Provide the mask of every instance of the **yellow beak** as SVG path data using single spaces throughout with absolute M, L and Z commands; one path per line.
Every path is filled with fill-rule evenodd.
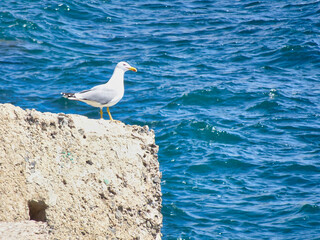
M 137 72 L 137 69 L 133 67 L 129 67 L 131 68 L 127 68 L 132 71 Z

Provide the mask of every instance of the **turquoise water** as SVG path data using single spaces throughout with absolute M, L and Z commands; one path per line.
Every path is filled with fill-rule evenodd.
M 201 0 L 159 1 L 105 1 L 101 0 L 35 1 L 13 1 L 8 0 L 0 2 L 0 103 L 10 102 L 23 108 L 34 108 L 40 111 L 75 113 L 98 119 L 99 111 L 93 107 L 61 98 L 60 91 L 78 91 L 103 83 L 108 80 L 117 62 L 125 60 L 138 69 L 138 73 L 128 72 L 125 76 L 125 95 L 121 102 L 110 109 L 114 118 L 129 124 L 148 125 L 155 130 L 157 143 L 160 147 L 159 158 L 162 173 L 163 209 L 163 239 L 320 239 L 320 37 L 320 2 L 312 0 L 281 1 L 235 1 Z

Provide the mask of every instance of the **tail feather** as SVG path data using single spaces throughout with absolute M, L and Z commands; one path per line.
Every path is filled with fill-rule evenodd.
M 75 99 L 76 98 L 74 93 L 61 93 L 64 98 L 71 99 Z

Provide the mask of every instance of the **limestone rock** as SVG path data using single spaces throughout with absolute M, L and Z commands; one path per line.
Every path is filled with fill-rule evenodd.
M 49 240 L 49 230 L 47 224 L 44 222 L 39 222 L 31 220 L 32 221 L 12 222 L 1 222 L 0 225 L 0 240 L 15 240 L 19 239 L 28 240 Z
M 46 226 L 34 231 L 42 234 L 45 228 L 50 239 L 161 239 L 160 229 L 162 224 L 161 205 L 161 196 L 159 164 L 157 158 L 158 147 L 155 143 L 153 130 L 149 131 L 148 127 L 131 126 L 118 122 L 89 119 L 85 116 L 43 113 L 33 110 L 24 110 L 9 104 L 1 104 L 0 110 L 0 233 L 11 222 L 18 224 L 15 229 L 24 224 L 31 224 L 34 220 Z M 17 235 L 14 239 L 26 239 Z M 33 239 L 47 239 L 38 237 Z

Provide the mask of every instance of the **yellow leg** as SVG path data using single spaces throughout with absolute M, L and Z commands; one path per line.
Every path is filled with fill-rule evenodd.
M 101 107 L 100 110 L 101 119 L 103 119 L 103 112 Z
M 107 107 L 107 111 L 111 121 L 113 121 L 113 119 L 110 112 L 109 107 Z

